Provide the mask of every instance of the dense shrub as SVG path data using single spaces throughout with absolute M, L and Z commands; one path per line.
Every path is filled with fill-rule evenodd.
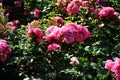
M 2 15 L 5 10 L 1 6 L 0 13 L 0 41 L 4 40 L 5 43 L 0 42 L 0 54 L 2 59 L 0 63 L 2 65 L 0 68 L 2 73 L 9 74 L 13 74 L 11 78 L 14 76 L 16 78 L 11 80 L 21 80 L 23 79 L 32 80 L 36 79 L 41 80 L 115 80 L 115 78 L 119 80 L 119 72 L 114 71 L 110 67 L 114 67 L 110 65 L 116 63 L 109 59 L 113 59 L 118 60 L 120 55 L 120 34 L 119 36 L 120 30 L 120 5 L 119 7 L 120 1 L 118 0 L 85 0 L 47 0 L 24 0 L 24 4 L 26 16 L 21 21 L 13 20 L 9 21 L 9 19 Z M 6 49 L 10 52 L 5 59 L 3 59 L 4 53 L 1 49 Z M 115 72 L 118 77 L 114 76 L 115 75 L 111 72 Z M 119 60 L 118 62 L 117 65 L 120 66 Z M 7 48 L 3 46 L 7 44 Z M 17 79 L 18 75 L 20 78 Z M 118 70 L 120 69 L 115 69 Z

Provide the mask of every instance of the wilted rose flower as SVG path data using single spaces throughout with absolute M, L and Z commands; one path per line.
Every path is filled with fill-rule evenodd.
M 70 60 L 71 61 L 70 64 L 79 64 L 79 62 L 77 58 L 78 57 L 71 57 Z
M 9 46 L 10 45 L 8 45 L 6 40 L 0 40 L 0 55 L 1 53 L 0 60 L 3 62 L 5 62 L 7 59 L 8 54 L 12 53 L 11 52 L 11 50 Z
M 37 18 L 40 16 L 40 10 L 36 8 L 35 10 L 34 8 L 34 12 L 32 13 L 34 13 L 34 17 Z
M 14 4 L 18 7 L 20 8 L 22 5 L 23 4 L 19 1 L 15 1 Z
M 39 21 L 38 20 L 34 20 L 30 23 L 28 23 L 28 27 L 30 28 L 34 28 L 38 26 Z
M 56 16 L 58 17 L 54 17 L 52 20 L 53 24 L 57 25 L 60 24 L 64 24 L 64 21 L 62 17 Z
M 51 44 L 49 44 L 48 47 L 48 51 L 60 51 L 58 50 L 62 47 L 61 46 L 55 43 Z

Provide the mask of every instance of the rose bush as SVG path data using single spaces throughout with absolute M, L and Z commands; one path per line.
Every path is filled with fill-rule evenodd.
M 4 16 L 4 12 L 9 9 L 6 8 L 6 10 L 1 7 L 0 8 L 0 65 L 1 63 L 0 70 L 1 74 L 6 77 L 9 73 L 10 80 L 115 80 L 119 80 L 119 58 L 115 58 L 120 56 L 120 34 L 119 36 L 120 30 L 120 5 L 119 7 L 120 1 L 118 0 L 115 1 L 111 0 L 33 0 L 27 1 L 29 0 L 24 0 L 24 10 L 22 15 L 25 15 L 19 20 L 15 19 L 10 21 L 9 16 L 7 19 L 5 14 Z M 21 7 L 19 0 L 15 0 L 14 4 L 15 4 L 17 8 Z M 115 62 L 111 60 L 111 59 L 115 59 Z

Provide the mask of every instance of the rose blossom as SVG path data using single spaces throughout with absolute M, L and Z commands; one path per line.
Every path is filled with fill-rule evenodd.
M 34 11 L 34 17 L 37 18 L 40 16 L 40 10 L 36 8 Z
M 1 53 L 0 60 L 3 62 L 5 62 L 7 59 L 8 54 L 12 53 L 11 52 L 11 50 L 8 45 L 6 40 L 0 40 L 0 55 Z
M 90 5 L 89 1 L 83 1 L 82 4 L 83 7 L 88 7 Z
M 48 47 L 48 51 L 58 51 L 61 47 L 61 46 L 55 43 L 51 44 L 49 44 Z
M 46 36 L 45 37 L 46 39 L 49 43 L 52 42 L 60 43 L 61 41 L 60 32 L 61 30 L 62 29 L 56 26 L 51 26 L 47 28 L 46 31 Z
M 35 36 L 36 37 L 36 41 L 39 43 L 40 43 L 43 37 L 43 34 L 41 29 L 39 28 L 29 28 L 28 34 L 28 38 L 29 37 Z
M 115 59 L 114 63 L 112 60 L 106 60 L 105 63 L 105 69 L 107 69 L 115 73 L 114 75 L 115 75 L 116 80 L 120 80 L 120 58 L 115 58 Z
M 79 10 L 79 6 L 75 4 L 77 3 L 73 2 L 75 1 L 71 1 L 67 6 L 66 11 L 67 9 L 68 14 L 76 14 Z
M 102 7 L 102 8 L 99 13 L 99 16 L 104 18 L 105 17 L 107 19 L 111 18 L 114 14 L 115 11 L 114 8 L 110 7 Z

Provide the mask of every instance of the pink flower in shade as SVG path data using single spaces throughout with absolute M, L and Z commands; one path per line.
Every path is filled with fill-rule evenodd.
M 79 25 L 77 26 L 78 30 L 77 28 L 78 32 L 75 38 L 77 42 L 81 42 L 90 37 L 90 33 L 91 34 L 87 28 L 81 25 Z
M 11 50 L 8 45 L 6 40 L 0 40 L 0 53 L 1 55 L 0 60 L 3 62 L 5 62 L 7 59 L 8 54 L 12 53 L 11 52 Z
M 39 28 L 29 28 L 28 35 L 28 37 L 33 37 L 34 38 L 35 37 L 37 42 L 40 43 L 42 41 L 43 35 L 42 30 Z
M 76 14 L 79 10 L 79 6 L 75 4 L 77 3 L 73 2 L 75 1 L 71 1 L 67 6 L 66 11 L 67 9 L 68 14 Z
M 60 24 L 64 24 L 64 21 L 62 17 L 56 16 L 58 17 L 54 17 L 52 21 L 54 25 L 58 25 L 60 22 Z
M 40 16 L 40 12 L 42 12 L 40 10 L 36 8 L 35 10 L 34 8 L 34 12 L 32 13 L 34 13 L 34 17 L 37 18 Z
M 90 5 L 89 1 L 83 1 L 82 4 L 83 7 L 88 7 Z
M 14 4 L 18 7 L 20 8 L 22 5 L 23 4 L 19 1 L 15 1 Z
M 102 7 L 102 8 L 99 13 L 99 16 L 103 18 L 105 17 L 107 19 L 111 18 L 114 14 L 115 11 L 114 8 L 110 7 Z
M 62 25 L 61 32 L 60 33 L 62 37 L 67 44 L 73 43 L 75 41 L 75 37 L 77 32 L 76 27 L 76 25 L 72 24 L 67 24 L 63 26 Z
M 8 28 L 13 31 L 15 30 L 16 26 L 20 25 L 19 24 L 19 21 L 18 20 L 14 20 L 12 21 L 7 23 Z
M 72 57 L 71 59 L 70 57 L 70 62 L 71 60 L 70 64 L 79 64 L 79 62 L 77 58 L 78 57 Z
M 48 51 L 60 51 L 58 50 L 62 47 L 61 46 L 55 43 L 48 45 Z
M 114 74 L 114 75 L 116 79 L 116 80 L 120 80 L 120 71 L 119 71 Z

